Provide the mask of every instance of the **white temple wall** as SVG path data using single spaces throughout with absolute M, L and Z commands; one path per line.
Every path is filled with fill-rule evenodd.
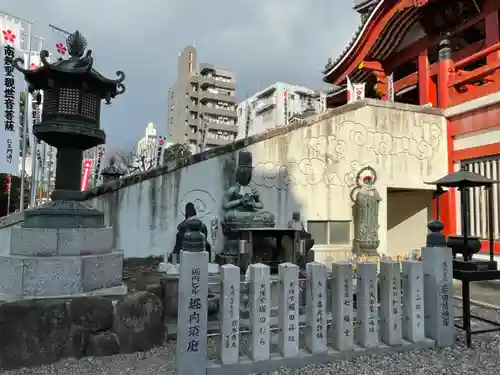
M 302 125 L 292 125 L 287 131 L 279 129 L 206 152 L 199 161 L 178 169 L 135 183 L 121 180 L 118 190 L 96 196 L 90 201 L 105 212 L 108 222 L 114 226 L 116 247 L 124 249 L 126 257 L 146 257 L 152 255 L 166 255 L 173 249 L 177 225 L 183 220 L 183 210 L 186 202 L 195 203 L 199 216 L 209 228 L 209 240 L 217 252 L 221 250 L 222 234 L 219 226 L 212 225 L 222 220 L 222 200 L 231 178 L 238 152 L 245 149 L 252 153 L 254 169 L 252 185 L 259 191 L 264 208 L 276 214 L 276 225 L 285 228 L 294 211 L 299 211 L 304 222 L 330 222 L 330 244 L 316 241 L 315 254 L 318 260 L 327 262 L 338 257 L 339 253 L 349 254 L 351 247 L 350 241 L 339 241 L 347 236 L 353 238 L 353 203 L 350 196 L 356 185 L 356 175 L 363 167 L 371 166 L 377 173 L 376 187 L 382 199 L 379 209 L 380 237 L 380 253 L 411 251 L 405 248 L 404 233 L 388 236 L 388 204 L 387 189 L 411 189 L 415 191 L 429 190 L 433 188 L 423 182 L 435 180 L 445 175 L 447 155 L 445 119 L 439 110 L 386 102 L 367 100 L 335 109 L 315 117 Z M 406 199 L 413 199 L 410 193 L 397 204 L 405 205 Z M 418 235 L 426 232 L 425 223 Z M 428 210 L 419 217 L 427 217 Z

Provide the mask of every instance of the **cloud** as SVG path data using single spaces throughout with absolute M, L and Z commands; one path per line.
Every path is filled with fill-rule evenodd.
M 108 146 L 115 148 L 131 147 L 142 134 L 147 123 L 151 121 L 156 124 L 159 134 L 166 134 L 168 87 L 175 83 L 177 56 L 185 45 L 196 43 L 200 61 L 207 61 L 235 71 L 238 83 L 237 90 L 240 98 L 257 91 L 274 82 L 281 81 L 313 87 L 324 87 L 320 72 L 329 57 L 336 57 L 349 41 L 359 21 L 359 17 L 351 10 L 352 2 L 343 0 L 317 0 L 313 2 L 304 0 L 241 0 L 237 1 L 221 0 L 204 1 L 196 0 L 157 0 L 135 1 L 128 0 L 84 1 L 50 0 L 0 0 L 0 9 L 35 22 L 34 29 L 35 33 L 46 38 L 46 48 L 53 48 L 62 37 L 53 33 L 46 25 L 50 23 L 69 31 L 80 30 L 88 40 L 89 47 L 94 51 L 97 69 L 113 78 L 116 70 L 123 70 L 126 74 L 127 94 L 117 98 L 113 105 L 103 109 L 102 126 L 108 134 Z

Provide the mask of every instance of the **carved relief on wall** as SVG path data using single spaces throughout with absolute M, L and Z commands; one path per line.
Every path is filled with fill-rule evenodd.
M 216 214 L 218 211 L 218 206 L 216 201 L 212 194 L 205 190 L 199 189 L 193 189 L 186 192 L 182 198 L 179 203 L 179 207 L 182 211 L 177 215 L 183 219 L 185 214 L 184 209 L 187 202 L 192 202 L 195 207 L 198 219 L 202 219 L 207 216 Z
M 418 125 L 401 125 L 401 134 L 390 132 L 388 127 L 380 126 L 381 130 L 370 129 L 363 125 L 352 121 L 345 121 L 339 124 L 334 121 L 330 121 L 331 134 L 316 136 L 309 129 L 305 142 L 306 151 L 299 154 L 310 156 L 299 160 L 292 160 L 284 165 L 277 164 L 271 161 L 255 163 L 256 172 L 253 179 L 253 185 L 282 190 L 287 190 L 290 184 L 298 184 L 303 186 L 314 185 L 321 183 L 329 187 L 338 186 L 354 187 L 356 183 L 356 174 L 361 168 L 374 163 L 374 159 L 381 158 L 396 158 L 392 160 L 412 160 L 425 162 L 432 160 L 439 148 L 443 134 L 441 128 L 436 124 L 423 123 Z
M 307 147 L 314 152 L 322 156 L 338 161 L 346 158 L 346 151 L 349 146 L 349 153 L 353 154 L 353 148 L 357 148 L 361 155 L 360 159 L 372 156 L 404 156 L 420 160 L 427 160 L 432 158 L 438 149 L 442 132 L 438 125 L 426 123 L 411 125 L 411 129 L 407 129 L 404 133 L 410 133 L 406 135 L 392 133 L 382 125 L 380 130 L 376 130 L 370 129 L 363 125 L 352 121 L 345 121 L 337 125 L 331 120 L 330 125 L 333 130 L 331 135 L 310 136 L 306 140 Z

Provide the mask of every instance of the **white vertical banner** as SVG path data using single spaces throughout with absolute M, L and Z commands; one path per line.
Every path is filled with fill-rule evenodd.
M 165 147 L 166 137 L 164 136 L 157 136 L 156 141 L 156 156 L 155 167 L 157 167 L 163 164 L 163 156 Z
M 41 103 L 38 106 L 37 100 L 38 92 L 35 92 L 31 94 L 30 93 L 28 99 L 24 102 L 28 107 L 28 125 L 27 134 L 28 138 L 27 147 L 30 147 L 29 150 L 32 160 L 36 160 L 36 140 L 33 134 L 33 126 L 40 121 L 39 115 Z M 40 60 L 39 53 L 32 51 L 30 59 L 30 67 L 27 66 L 28 57 L 28 53 L 24 53 L 25 69 L 32 70 L 38 69 L 40 65 Z M 31 174 L 31 170 L 26 170 L 27 174 Z M 36 172 L 34 178 L 36 180 Z
M 388 100 L 392 102 L 396 101 L 395 100 L 394 81 L 394 74 L 392 73 L 387 76 L 388 90 Z
M 100 181 L 101 177 L 102 163 L 104 157 L 105 151 L 105 147 L 103 146 L 98 146 L 97 149 L 96 147 L 97 151 L 96 159 L 94 163 L 93 172 L 93 187 L 97 186 L 102 182 Z
M 0 126 L 0 173 L 5 173 L 15 175 L 19 175 L 20 147 L 19 117 L 20 103 L 20 98 L 19 94 L 23 85 L 23 80 L 18 76 L 17 72 L 14 68 L 13 61 L 17 56 L 20 49 L 20 36 L 21 28 L 19 24 L 16 24 L 4 18 L 0 18 L 0 59 L 4 66 L 3 73 L 3 77 L 0 81 L 0 88 L 3 93 L 3 100 L 0 101 L 0 115 L 5 126 Z
M 53 185 L 53 181 L 55 181 L 56 173 L 57 150 L 53 147 L 47 144 L 45 148 L 46 156 L 46 161 L 47 189 L 46 194 L 49 195 L 51 194 Z
M 29 99 L 27 104 L 29 107 L 28 115 L 29 115 L 28 127 L 29 140 L 31 145 L 30 152 L 32 163 L 34 162 L 35 166 L 31 168 L 31 171 L 26 171 L 29 173 L 33 172 L 32 180 L 35 183 L 36 189 L 40 189 L 43 181 L 43 148 L 42 141 L 36 138 L 33 133 L 34 124 L 35 125 L 41 122 L 41 114 L 43 102 L 43 92 L 35 92 L 29 95 Z

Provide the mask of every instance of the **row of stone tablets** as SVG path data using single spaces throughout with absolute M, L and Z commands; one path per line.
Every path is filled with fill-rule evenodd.
M 380 340 L 389 345 L 401 345 L 403 338 L 412 342 L 419 342 L 425 340 L 424 325 L 423 276 L 421 261 L 403 261 L 403 306 L 401 310 L 401 268 L 399 262 L 389 261 L 381 261 L 380 266 L 380 310 L 377 306 L 377 264 L 373 262 L 360 262 L 357 267 L 357 309 L 356 325 L 353 324 L 353 294 L 352 264 L 347 262 L 332 263 L 332 286 L 331 290 L 332 316 L 332 326 L 328 329 L 327 323 L 327 283 L 328 271 L 325 265 L 313 262 L 306 265 L 306 315 L 305 340 L 307 348 L 311 353 L 323 353 L 328 350 L 327 338 L 332 336 L 334 348 L 341 351 L 352 349 L 355 343 L 365 348 L 378 347 Z M 270 268 L 262 264 L 250 265 L 249 297 L 250 303 L 250 356 L 254 362 L 270 359 L 270 313 L 271 307 Z M 286 358 L 294 357 L 299 354 L 299 267 L 290 263 L 279 264 L 278 337 L 278 345 L 281 355 Z M 223 365 L 238 363 L 240 354 L 239 337 L 240 269 L 233 265 L 223 265 L 221 269 L 221 287 L 219 359 Z

